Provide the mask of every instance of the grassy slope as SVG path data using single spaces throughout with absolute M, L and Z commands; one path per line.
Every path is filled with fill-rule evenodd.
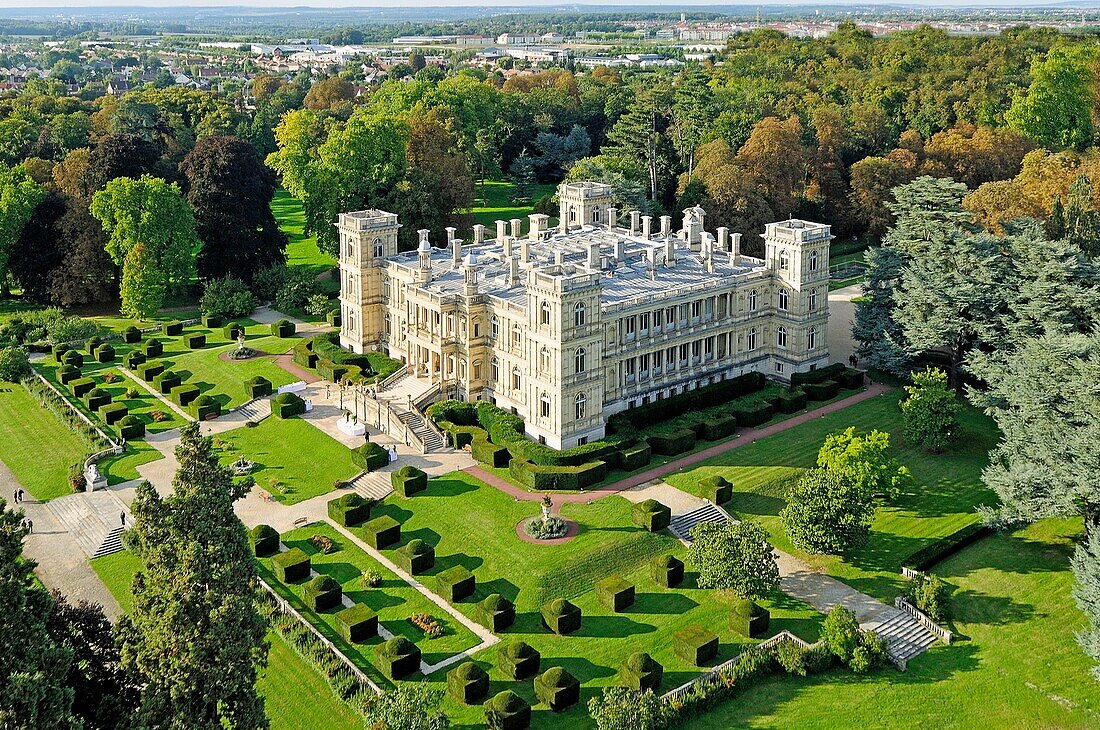
M 276 192 L 271 204 L 272 211 L 281 228 L 288 237 L 287 262 L 289 266 L 306 268 L 317 274 L 323 273 L 337 263 L 333 257 L 321 253 L 318 248 L 315 236 L 308 236 L 304 234 L 305 216 L 302 203 L 281 187 Z
M 505 181 L 485 181 L 485 200 L 481 199 L 481 186 L 475 186 L 475 206 L 471 210 L 474 225 L 480 223 L 490 229 L 486 235 L 490 237 L 495 236 L 495 220 L 522 219 L 524 230 L 528 224 L 527 216 L 533 212 L 534 201 L 555 191 L 555 184 L 536 184 L 532 196 L 532 202 L 527 205 L 518 205 L 511 200 L 513 184 Z
M 85 458 L 90 450 L 83 440 L 53 414 L 40 405 L 21 385 L 0 382 L 0 458 L 20 482 L 36 499 L 45 500 L 72 493 L 68 482 L 68 470 L 70 465 Z M 11 495 L 5 494 L 4 499 L 10 499 Z

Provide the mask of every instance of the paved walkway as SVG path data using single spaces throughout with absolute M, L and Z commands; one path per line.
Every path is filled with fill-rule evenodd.
M 849 356 L 855 351 L 856 343 L 852 336 L 852 327 L 855 316 L 855 306 L 852 300 L 863 295 L 862 284 L 857 284 L 829 292 L 828 298 L 829 304 L 829 313 L 827 333 L 827 339 L 832 362 L 842 362 L 847 363 Z

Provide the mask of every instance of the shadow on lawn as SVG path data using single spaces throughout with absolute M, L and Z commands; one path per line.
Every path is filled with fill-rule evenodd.
M 623 638 L 643 634 L 653 633 L 657 630 L 653 625 L 637 621 L 627 616 L 621 615 L 588 615 L 582 617 L 581 628 L 573 634 L 579 636 L 598 638 Z
M 478 486 L 465 481 L 452 479 L 431 479 L 429 483 L 428 489 L 417 495 L 418 500 L 427 497 L 451 497 L 460 495 L 477 490 Z
M 959 622 L 970 624 L 980 624 L 1001 626 L 1030 620 L 1035 614 L 1033 606 L 1017 602 L 1007 596 L 989 596 L 970 590 L 955 592 L 950 598 L 953 611 L 952 623 Z
M 625 611 L 629 614 L 672 615 L 678 615 L 696 608 L 699 604 L 687 596 L 680 593 L 637 593 L 634 604 Z

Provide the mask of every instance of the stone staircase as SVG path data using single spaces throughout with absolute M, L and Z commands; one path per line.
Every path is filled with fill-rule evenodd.
M 378 392 L 388 392 L 392 390 L 400 384 L 406 381 L 410 377 L 407 370 L 399 375 L 399 376 L 388 382 Z
M 93 559 L 121 551 L 123 547 L 121 539 L 123 531 L 121 515 L 126 513 L 126 525 L 130 526 L 132 522 L 129 510 L 121 500 L 110 489 L 91 492 L 80 492 L 54 499 L 46 505 L 64 529 L 70 533 L 88 557 Z
M 350 485 L 356 492 L 362 496 L 379 502 L 386 498 L 393 490 L 389 472 L 365 472 L 350 481 Z
M 894 609 L 895 612 L 872 629 L 887 642 L 887 654 L 896 665 L 903 668 L 908 661 L 920 654 L 940 640 L 927 629 L 913 616 L 903 611 Z
M 418 411 L 398 410 L 397 414 L 399 418 L 418 438 L 425 446 L 427 453 L 444 449 L 446 445 L 443 438 L 426 424 L 422 415 Z
M 706 503 L 686 513 L 673 517 L 668 528 L 672 534 L 683 542 L 691 544 L 691 531 L 697 525 L 703 523 L 724 523 L 733 521 L 731 516 L 722 508 L 707 501 Z
M 270 416 L 271 412 L 270 400 L 267 398 L 257 398 L 238 407 L 235 412 L 247 421 L 253 421 L 258 422 Z

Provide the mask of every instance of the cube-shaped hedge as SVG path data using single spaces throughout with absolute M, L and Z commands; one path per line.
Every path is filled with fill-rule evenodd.
M 732 497 L 732 486 L 730 482 L 720 475 L 712 475 L 702 479 L 700 483 L 705 497 L 710 500 L 713 504 L 719 505 L 728 502 Z
M 262 376 L 256 376 L 247 381 L 247 385 L 250 393 L 250 397 L 254 399 L 267 396 L 271 394 L 273 389 L 271 381 Z
M 342 600 L 342 587 L 335 579 L 328 575 L 318 575 L 306 583 L 303 589 L 303 597 L 308 607 L 315 612 L 322 612 L 339 606 Z
M 163 324 L 162 331 L 166 336 L 180 336 L 183 332 L 183 324 L 179 321 L 171 321 Z
M 378 621 L 377 614 L 365 604 L 355 604 L 340 611 L 336 614 L 338 632 L 348 643 L 358 643 L 366 641 L 378 634 Z
M 118 429 L 120 436 L 124 439 L 128 439 L 139 438 L 145 435 L 146 429 L 145 422 L 137 416 L 131 414 L 120 419 L 118 423 Z
M 632 509 L 632 519 L 634 524 L 654 533 L 669 526 L 671 519 L 671 512 L 670 508 L 653 499 L 648 499 L 634 505 Z
M 719 640 L 717 635 L 697 624 L 691 624 L 674 635 L 674 652 L 682 659 L 696 666 L 701 666 L 714 659 L 717 655 L 719 647 Z
M 309 577 L 312 569 L 310 556 L 299 548 L 295 547 L 274 556 L 272 563 L 277 576 L 283 583 L 293 583 Z
M 411 575 L 421 574 L 431 569 L 435 564 L 435 552 L 434 547 L 418 539 L 413 539 L 397 550 L 393 560 Z
M 537 674 L 541 663 L 541 654 L 525 642 L 517 640 L 502 645 L 499 651 L 499 660 L 498 665 L 503 674 L 512 680 L 522 680 Z
M 69 365 L 61 365 L 57 371 L 57 378 L 62 385 L 67 385 L 73 381 L 81 377 L 81 372 L 79 368 Z
M 155 378 L 163 373 L 165 369 L 164 364 L 158 361 L 144 363 L 138 366 L 136 372 L 141 379 L 146 382 L 152 382 Z
M 271 405 L 271 411 L 273 415 L 284 419 L 299 415 L 305 412 L 305 404 L 303 399 L 295 393 L 289 392 L 279 394 L 273 399 Z
M 389 454 L 387 450 L 378 443 L 368 441 L 358 448 L 353 450 L 352 455 L 353 463 L 366 471 L 374 471 L 389 465 Z
M 460 601 L 474 594 L 476 587 L 476 580 L 474 575 L 465 567 L 461 565 L 456 565 L 439 573 L 437 579 L 441 594 L 451 602 Z
M 729 623 L 730 629 L 744 636 L 755 638 L 762 636 L 767 632 L 770 621 L 770 612 L 749 599 L 741 599 L 735 603 L 731 612 Z
M 200 349 L 206 346 L 206 335 L 203 333 L 190 333 L 185 338 L 185 342 L 190 349 Z
M 633 471 L 649 464 L 650 463 L 652 450 L 648 443 L 644 440 L 628 448 L 624 449 L 620 452 L 620 468 L 626 471 Z
M 515 606 L 511 601 L 499 594 L 492 594 L 476 604 L 475 617 L 477 621 L 495 633 L 502 631 L 514 623 L 516 615 Z
M 544 605 L 541 612 L 542 619 L 545 626 L 552 631 L 560 635 L 564 635 L 580 629 L 581 623 L 581 610 L 566 599 L 556 599 Z
M 833 380 L 826 380 L 819 383 L 806 383 L 801 386 L 806 394 L 808 399 L 814 401 L 821 401 L 830 399 L 836 396 L 840 389 L 840 384 Z
M 650 575 L 656 584 L 667 588 L 676 586 L 683 582 L 685 564 L 674 555 L 661 555 L 652 559 L 650 563 Z
M 111 403 L 100 408 L 100 415 L 108 426 L 113 425 L 129 414 L 127 406 L 121 403 Z
M 278 552 L 280 541 L 280 533 L 270 526 L 265 524 L 261 524 L 256 526 L 249 531 L 249 540 L 253 553 L 258 557 L 265 557 Z
M 128 344 L 134 344 L 140 342 L 142 338 L 142 332 L 135 326 L 131 325 L 123 331 L 122 336 L 123 341 Z
M 640 652 L 630 656 L 624 665 L 620 668 L 619 675 L 622 685 L 640 692 L 651 690 L 656 693 L 663 680 L 663 666 L 652 658 L 648 653 Z
M 109 344 L 102 344 L 97 347 L 94 352 L 96 360 L 101 363 L 112 362 L 116 359 L 116 350 Z
M 86 393 L 84 398 L 89 409 L 93 411 L 97 411 L 102 407 L 110 403 L 112 399 L 111 394 L 105 389 L 96 387 Z
M 85 350 L 90 355 L 94 355 L 95 351 L 104 341 L 98 336 L 93 336 L 85 341 Z
M 376 647 L 376 655 L 379 661 L 379 667 L 387 677 L 394 681 L 411 675 L 420 669 L 421 652 L 419 648 L 403 636 L 397 636 Z
M 597 597 L 604 606 L 615 612 L 623 611 L 635 602 L 635 586 L 618 575 L 613 575 L 597 582 L 596 587 Z
M 428 480 L 425 472 L 417 468 L 410 465 L 405 465 L 391 473 L 391 483 L 395 491 L 405 497 L 409 497 L 420 491 L 424 491 L 427 487 Z
M 198 386 L 191 384 L 181 384 L 171 389 L 170 398 L 182 407 L 186 407 L 198 398 L 201 392 Z
M 510 690 L 505 690 L 485 701 L 483 707 L 487 717 L 486 725 L 491 714 L 494 719 L 494 728 L 501 730 L 525 730 L 531 726 L 532 710 L 530 704 L 524 699 Z
M 490 687 L 490 681 L 487 672 L 474 662 L 464 662 L 447 673 L 447 693 L 458 703 L 468 705 L 473 704 L 487 695 Z
M 228 340 L 237 340 L 238 338 L 245 330 L 243 325 L 236 323 L 230 323 L 225 325 L 222 329 L 223 336 Z
M 341 312 L 337 308 L 328 312 L 326 319 L 329 325 L 336 327 L 341 327 Z
M 369 521 L 363 525 L 364 538 L 369 545 L 376 549 L 381 549 L 400 542 L 401 524 L 387 514 Z
M 327 502 L 327 513 L 330 518 L 339 525 L 346 527 L 358 525 L 369 519 L 372 503 L 357 493 L 351 492 Z
M 271 334 L 277 337 L 284 338 L 293 336 L 295 333 L 295 327 L 294 323 L 284 319 L 271 323 L 270 330 Z
M 67 344 L 56 344 L 52 346 L 51 351 L 54 358 L 57 362 L 62 362 L 64 354 L 71 349 Z
M 161 357 L 163 354 L 163 343 L 156 339 L 151 339 L 146 341 L 142 348 L 143 354 L 148 358 Z
M 202 421 L 217 417 L 221 415 L 221 404 L 214 397 L 207 395 L 200 395 L 189 404 L 188 409 L 192 416 L 197 420 Z
M 61 362 L 66 365 L 69 365 L 80 369 L 84 363 L 84 358 L 82 354 L 76 350 L 68 349 L 61 355 Z
M 534 685 L 535 692 L 540 701 L 548 705 L 551 712 L 558 712 L 566 709 L 578 703 L 580 698 L 580 682 L 563 667 L 552 667 L 535 678 Z
M 171 393 L 172 389 L 182 384 L 182 378 L 176 373 L 169 371 L 163 371 L 154 376 L 152 382 L 155 388 L 162 394 L 167 394 Z
M 95 381 L 87 376 L 70 381 L 69 385 L 74 395 L 78 398 L 82 398 L 92 390 L 95 386 Z
M 209 329 L 216 329 L 223 326 L 224 322 L 223 316 L 215 315 L 205 315 L 201 318 L 202 326 Z
M 127 354 L 124 359 L 125 366 L 130 370 L 134 370 L 139 366 L 143 364 L 148 360 L 142 352 L 135 350 Z

